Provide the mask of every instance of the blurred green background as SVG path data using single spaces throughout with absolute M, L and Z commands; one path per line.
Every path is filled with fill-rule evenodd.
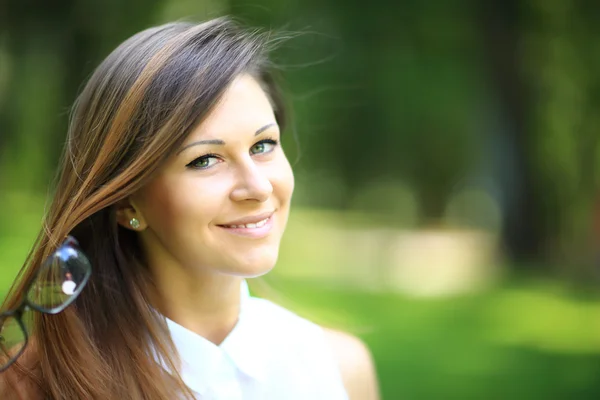
M 124 39 L 146 27 L 177 19 L 203 20 L 225 14 L 235 15 L 251 25 L 286 31 L 291 38 L 274 54 L 286 80 L 286 91 L 295 109 L 294 124 L 283 141 L 296 173 L 295 203 L 277 267 L 256 290 L 321 323 L 344 328 L 361 336 L 373 351 L 384 399 L 600 399 L 600 213 L 600 106 L 600 2 L 561 0 L 449 1 L 259 0 L 5 0 L 0 3 L 0 299 L 6 293 L 37 234 L 65 135 L 69 109 L 79 88 L 97 64 Z

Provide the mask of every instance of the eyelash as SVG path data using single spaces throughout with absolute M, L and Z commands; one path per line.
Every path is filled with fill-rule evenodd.
M 185 166 L 193 169 L 202 170 L 207 169 L 212 167 L 212 165 L 204 167 L 197 167 L 196 165 L 200 162 L 207 159 L 214 158 L 219 158 L 218 154 L 213 153 L 209 153 L 195 159 Z M 272 138 L 267 138 L 254 143 L 251 148 L 261 144 L 270 144 L 274 146 L 274 148 L 267 152 L 259 153 L 256 155 L 266 154 L 271 153 L 279 143 L 276 139 Z

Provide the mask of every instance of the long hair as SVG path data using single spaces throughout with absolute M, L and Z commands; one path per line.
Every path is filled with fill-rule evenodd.
M 130 196 L 149 182 L 195 127 L 202 122 L 234 79 L 242 73 L 251 74 L 260 82 L 272 103 L 277 121 L 282 129 L 285 123 L 284 106 L 267 56 L 272 43 L 267 34 L 244 29 L 226 17 L 199 24 L 178 22 L 147 29 L 126 40 L 99 65 L 77 98 L 71 114 L 68 134 L 55 185 L 53 198 L 45 216 L 43 227 L 4 306 L 9 309 L 20 300 L 25 287 L 46 257 L 54 251 L 67 234 L 75 236 L 92 263 L 93 273 L 87 286 L 73 305 L 59 315 L 36 315 L 27 359 L 35 362 L 15 367 L 25 369 L 37 382 L 45 396 L 52 399 L 168 399 L 191 394 L 177 374 L 178 360 L 164 320 L 150 304 L 153 283 L 135 233 L 119 226 L 116 219 L 115 203 Z

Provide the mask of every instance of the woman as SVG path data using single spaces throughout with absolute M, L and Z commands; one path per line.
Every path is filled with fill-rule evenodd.
M 200 24 L 174 23 L 145 30 L 125 41 L 100 64 L 79 96 L 74 107 L 54 198 L 36 245 L 24 269 L 23 278 L 9 298 L 5 308 L 14 307 L 42 261 L 52 253 L 66 235 L 73 234 L 93 266 L 92 278 L 71 307 L 56 315 L 37 314 L 26 353 L 3 376 L 5 389 L 29 398 L 74 399 L 373 399 L 377 398 L 375 374 L 369 352 L 359 340 L 344 333 L 321 328 L 265 300 L 249 297 L 244 279 L 267 273 L 274 266 L 289 211 L 294 184 L 293 174 L 279 142 L 285 123 L 285 110 L 268 61 L 266 36 L 241 29 L 226 18 Z

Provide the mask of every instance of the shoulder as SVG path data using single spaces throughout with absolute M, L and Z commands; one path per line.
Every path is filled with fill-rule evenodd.
M 324 328 L 326 340 L 330 347 L 339 367 L 346 390 L 350 400 L 360 399 L 363 400 L 375 400 L 379 399 L 379 392 L 374 363 L 371 353 L 365 344 L 358 338 L 345 332 Z
M 348 395 L 350 400 L 379 400 L 379 391 L 374 364 L 370 351 L 364 343 L 356 337 L 341 331 L 324 328 L 271 301 L 253 297 L 250 306 L 254 326 L 260 326 L 260 338 L 269 343 L 269 350 L 277 349 L 279 355 L 286 355 L 293 350 L 296 361 L 303 359 L 320 378 L 333 380 L 341 378 L 344 388 Z M 294 365 L 302 364 L 299 362 Z

